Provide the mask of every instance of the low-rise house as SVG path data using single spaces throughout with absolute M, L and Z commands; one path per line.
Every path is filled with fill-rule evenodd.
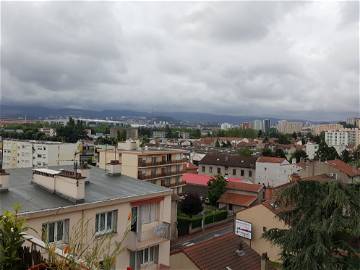
M 290 164 L 285 158 L 273 157 L 262 156 L 257 159 L 256 164 L 256 182 L 262 184 L 269 186 L 276 186 L 281 185 L 289 181 L 289 176 L 300 171 L 302 167 L 300 167 L 295 164 Z
M 221 175 L 225 177 L 244 178 L 253 182 L 255 181 L 255 169 L 256 157 L 247 157 L 236 154 L 218 153 L 207 153 L 204 158 L 199 162 L 199 174 L 206 174 L 212 176 Z
M 311 161 L 302 163 L 303 169 L 298 173 L 302 177 L 309 177 L 321 174 L 326 174 L 331 175 L 339 181 L 346 183 L 352 183 L 360 181 L 360 170 L 340 160 L 329 160 L 324 162 L 318 161 Z
M 319 148 L 319 144 L 311 142 L 307 142 L 305 146 L 305 150 L 309 160 L 313 160 L 314 159 Z
M 231 232 L 222 236 L 213 238 L 185 248 L 180 252 L 171 255 L 170 260 L 171 269 L 182 270 L 252 270 L 270 270 L 272 269 L 265 256 L 260 256 L 246 244 L 244 242 L 240 237 Z
M 121 242 L 125 238 L 122 244 L 123 251 L 115 257 L 114 269 L 120 270 L 130 268 L 135 270 L 144 269 L 159 269 L 161 265 L 169 266 L 170 244 L 171 198 L 172 190 L 126 176 L 110 176 L 97 168 L 92 168 L 85 178 L 82 174 L 64 170 L 62 166 L 49 169 L 41 168 L 37 169 L 23 168 L 10 170 L 6 173 L 2 171 L 0 177 L 0 185 L 2 190 L 0 196 L 0 215 L 6 210 L 10 210 L 15 203 L 21 204 L 20 216 L 25 218 L 28 226 L 36 231 L 29 231 L 34 237 L 54 244 L 61 249 L 65 248 L 74 234 L 79 234 L 79 228 L 84 235 L 81 239 L 82 244 L 91 246 L 93 242 L 88 242 L 95 233 L 97 240 L 111 235 L 113 241 Z M 81 227 L 81 224 L 89 224 L 85 227 Z
M 208 186 L 208 182 L 214 177 L 212 176 L 207 175 L 203 174 L 185 173 L 183 175 L 183 181 L 187 183 L 186 184 L 183 188 L 183 192 L 186 193 L 193 193 L 197 194 L 203 198 L 207 198 Z M 228 182 L 239 182 L 246 181 L 245 179 L 237 178 L 230 178 L 232 177 L 228 178 L 227 179 Z
M 184 167 L 185 172 L 188 173 L 193 173 L 197 174 L 198 172 L 198 166 L 195 165 L 189 162 L 187 162 Z
M 250 183 L 236 182 L 228 182 L 226 187 L 226 191 L 222 194 L 218 201 L 219 205 L 219 208 L 225 208 L 231 213 L 235 213 L 245 208 L 251 207 L 253 205 L 261 203 L 263 199 L 263 185 Z
M 262 237 L 263 232 L 269 229 L 277 228 L 282 229 L 286 229 L 287 225 L 281 220 L 277 216 L 277 209 L 270 203 L 267 201 L 241 211 L 236 214 L 236 219 L 242 221 L 246 222 L 251 224 L 251 240 L 243 238 L 244 242 L 250 245 L 251 241 L 251 248 L 255 250 L 259 254 L 267 253 L 269 260 L 279 262 L 281 258 L 279 254 L 281 251 L 280 247 L 276 246 L 270 241 L 267 240 Z

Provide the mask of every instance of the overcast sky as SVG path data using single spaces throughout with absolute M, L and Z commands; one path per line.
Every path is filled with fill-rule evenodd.
M 54 107 L 66 107 L 90 109 L 127 109 L 143 111 L 184 111 L 239 115 L 274 116 L 285 118 L 338 119 L 359 113 L 359 2 L 308 2 L 304 3 L 286 2 L 166 3 L 62 2 L 1 2 L 1 91 L 1 104 L 31 104 Z

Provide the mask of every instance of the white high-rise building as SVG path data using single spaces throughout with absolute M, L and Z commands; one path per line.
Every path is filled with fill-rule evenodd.
M 328 146 L 333 147 L 336 149 L 339 154 L 347 147 L 352 147 L 356 148 L 360 143 L 360 130 L 356 128 L 351 128 L 353 129 L 348 129 L 334 130 L 325 132 L 325 142 L 326 142 Z
M 233 127 L 233 125 L 229 123 L 222 123 L 221 125 L 221 129 L 224 130 L 225 130 L 229 129 Z
M 72 165 L 74 162 L 74 155 L 77 148 L 76 144 L 72 143 L 52 142 L 37 141 L 3 140 L 3 168 L 7 169 L 14 168 L 41 167 L 53 166 L 60 165 Z
M 254 120 L 253 123 L 253 129 L 258 130 L 263 130 L 263 121 L 261 120 Z

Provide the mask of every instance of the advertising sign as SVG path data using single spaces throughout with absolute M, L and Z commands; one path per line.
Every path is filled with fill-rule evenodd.
M 235 220 L 235 234 L 250 240 L 252 239 L 252 227 L 251 223 L 249 223 L 245 221 L 239 220 Z

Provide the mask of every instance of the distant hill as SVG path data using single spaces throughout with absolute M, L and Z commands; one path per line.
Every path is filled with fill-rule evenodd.
M 73 116 L 73 117 L 94 118 L 98 118 L 103 119 L 107 117 L 111 117 L 114 119 L 119 119 L 122 117 L 143 118 L 160 120 L 165 121 L 178 121 L 194 123 L 221 123 L 226 122 L 236 124 L 247 121 L 252 121 L 256 119 L 265 119 L 265 117 L 247 116 L 220 115 L 207 113 L 185 112 L 152 112 L 154 113 L 125 110 L 88 110 L 64 108 L 52 108 L 33 106 L 5 105 L 1 105 L 0 114 L 1 118 L 20 118 L 34 119 L 53 118 Z M 275 118 L 269 118 L 272 123 L 276 122 L 281 119 Z M 303 119 L 298 121 L 304 121 Z

